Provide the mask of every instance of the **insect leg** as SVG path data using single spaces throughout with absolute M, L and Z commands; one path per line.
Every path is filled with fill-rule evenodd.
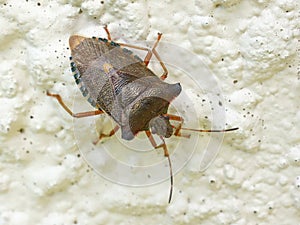
M 163 33 L 158 33 L 158 35 L 157 39 L 152 48 L 152 51 L 148 52 L 144 60 L 144 62 L 146 65 L 146 67 L 149 63 L 152 56 L 153 51 L 154 51 L 158 44 L 161 38 L 162 34 Z M 158 59 L 160 62 L 159 58 Z
M 148 52 L 144 60 L 145 65 L 147 66 L 149 63 L 153 53 L 158 60 L 164 71 L 162 75 L 159 77 L 163 80 L 167 78 L 168 71 L 166 67 L 162 61 L 160 57 L 155 48 L 157 47 L 160 40 L 162 36 L 162 33 L 158 33 L 157 39 L 152 48 L 152 50 L 148 50 Z M 136 48 L 142 50 L 143 50 L 142 48 L 134 46 L 127 46 L 129 47 Z
M 74 113 L 66 106 L 62 99 L 60 95 L 56 94 L 49 93 L 47 90 L 47 96 L 53 97 L 56 98 L 59 103 L 65 110 L 65 111 L 73 117 L 77 118 L 86 117 L 102 114 L 103 112 L 102 110 L 90 111 L 86 112 Z
M 108 134 L 101 133 L 96 141 L 93 142 L 94 146 L 95 145 L 104 137 L 110 137 L 114 135 L 119 129 L 120 128 L 119 126 L 115 126 Z
M 164 140 L 162 136 L 159 136 L 163 143 L 161 145 L 157 145 L 157 144 L 154 139 L 150 131 L 145 131 L 146 134 L 152 145 L 155 149 L 161 148 L 162 147 L 164 151 L 164 156 L 167 157 L 169 165 L 170 175 L 170 184 L 171 182 L 170 189 L 168 203 L 170 203 L 172 198 L 173 188 L 173 177 L 172 166 L 168 150 Z
M 151 59 L 152 53 L 151 49 L 144 47 L 137 46 L 123 43 L 118 43 L 120 46 L 125 47 L 131 48 L 139 50 L 147 51 L 148 52 L 144 60 L 145 65 L 147 66 L 149 63 L 149 61 L 150 60 L 146 59 L 149 54 Z
M 160 77 L 163 81 L 164 80 L 167 78 L 168 72 L 168 71 L 166 67 L 162 61 L 158 53 L 157 54 L 156 48 L 157 46 L 159 41 L 160 41 L 162 34 L 163 33 L 158 33 L 157 41 L 155 43 L 152 48 L 152 52 L 158 60 L 160 64 L 163 69 L 164 72 L 163 73 Z M 148 61 L 150 61 L 151 56 L 150 56 Z M 146 57 L 145 60 L 143 61 L 146 61 Z
M 150 60 L 152 53 L 150 49 L 143 47 L 133 45 L 122 43 L 118 43 L 119 45 L 123 47 L 127 47 L 136 49 L 146 51 L 148 52 L 146 57 L 144 61 L 144 62 L 146 65 L 147 66 L 149 62 L 147 64 L 145 61 L 148 55 L 150 55 L 149 61 Z M 109 41 L 112 41 L 110 33 L 106 24 L 104 27 L 105 32 L 107 33 L 107 37 Z
M 107 27 L 107 25 L 105 25 L 104 28 L 105 32 L 106 30 L 107 36 L 107 38 L 110 42 L 111 40 L 111 36 L 109 31 Z
M 148 66 L 149 63 L 153 53 L 158 60 L 164 71 L 162 75 L 159 77 L 163 80 L 167 78 L 168 71 L 166 67 L 162 61 L 159 55 L 155 49 L 157 46 L 161 38 L 162 34 L 163 33 L 158 33 L 158 35 L 157 39 L 152 48 L 152 50 L 148 48 L 138 46 L 122 43 L 118 43 L 120 46 L 125 47 L 132 48 L 140 50 L 147 51 L 147 54 L 144 60 L 145 65 Z M 109 31 L 107 27 L 107 25 L 105 25 L 104 28 L 107 34 L 107 37 L 110 42 L 111 40 L 111 36 Z
M 170 120 L 178 121 L 179 123 L 179 125 L 177 127 L 173 126 L 175 129 L 174 135 L 177 136 L 188 138 L 190 138 L 190 134 L 183 134 L 179 131 L 182 129 L 182 125 L 184 121 L 185 120 L 181 117 L 176 115 L 169 114 L 165 114 L 165 116 L 169 117 Z

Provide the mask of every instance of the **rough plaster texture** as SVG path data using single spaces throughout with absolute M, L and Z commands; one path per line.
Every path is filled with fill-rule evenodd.
M 300 94 L 299 29 L 300 3 L 292 0 L 251 0 L 157 1 L 97 1 L 64 0 L 50 1 L 38 1 L 0 0 L 0 74 L 1 78 L 0 89 L 0 225 L 35 224 L 47 225 L 94 224 L 234 224 L 238 225 L 271 224 L 285 225 L 300 224 L 300 116 L 299 104 Z M 167 204 L 169 181 L 145 187 L 136 188 L 115 184 L 97 175 L 85 162 L 78 148 L 73 130 L 75 122 L 55 101 L 45 95 L 46 89 L 61 94 L 67 104 L 71 106 L 77 89 L 69 68 L 68 36 L 78 33 L 88 36 L 103 36 L 102 24 L 108 24 L 115 40 L 145 40 L 154 42 L 158 31 L 164 33 L 163 40 L 186 49 L 202 58 L 214 75 L 225 99 L 227 125 L 240 127 L 237 132 L 226 134 L 219 156 L 205 172 L 199 172 L 199 147 L 187 165 L 176 174 L 172 204 Z M 195 97 L 195 107 L 201 112 L 201 98 L 197 100 L 197 90 L 190 89 L 190 94 Z M 89 130 L 82 125 L 82 138 L 89 138 Z M 110 138 L 105 143 L 117 143 L 118 138 Z M 200 134 L 200 139 L 206 140 L 206 135 Z M 193 71 L 198 66 L 190 64 Z M 177 142 L 179 138 L 172 138 L 173 142 Z M 157 155 L 164 158 L 158 150 Z M 105 123 L 106 118 L 99 121 Z M 87 110 L 92 109 L 86 104 Z

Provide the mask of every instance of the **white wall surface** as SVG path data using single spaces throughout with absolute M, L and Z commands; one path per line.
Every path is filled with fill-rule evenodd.
M 291 225 L 300 224 L 300 63 L 299 59 L 300 43 L 300 5 L 298 1 L 288 0 L 224 0 L 182 1 L 76 0 L 38 1 L 0 0 L 0 106 L 0 225 L 38 224 L 42 225 L 139 224 L 230 224 L 243 225 L 266 224 Z M 97 173 L 85 162 L 85 147 L 94 140 L 96 133 L 94 121 L 85 123 L 73 120 L 54 99 L 46 96 L 46 90 L 60 94 L 71 109 L 74 102 L 74 112 L 93 110 L 79 92 L 70 71 L 68 41 L 69 36 L 76 33 L 86 36 L 106 36 L 102 28 L 104 24 L 108 25 L 114 40 L 135 44 L 139 41 L 148 41 L 149 48 L 155 40 L 157 32 L 163 32 L 162 45 L 158 49 L 163 59 L 170 56 L 170 51 L 165 52 L 163 46 L 176 46 L 171 49 L 185 49 L 189 55 L 171 55 L 170 60 L 179 60 L 180 65 L 170 65 L 168 83 L 180 81 L 186 94 L 193 103 L 188 103 L 180 97 L 176 104 L 183 106 L 191 105 L 200 115 L 193 114 L 188 108 L 175 108 L 186 118 L 187 126 L 195 128 L 210 128 L 210 124 L 229 127 L 239 127 L 238 131 L 225 134 L 219 154 L 206 171 L 200 171 L 201 158 L 208 143 L 214 142 L 212 135 L 194 133 L 190 141 L 174 137 L 166 140 L 176 167 L 176 157 L 191 148 L 195 148 L 190 160 L 185 160 L 186 165 L 176 171 L 172 204 L 167 203 L 169 189 L 168 166 L 161 171 L 165 181 L 145 186 L 137 181 L 140 187 L 132 187 L 136 174 L 123 171 L 108 164 L 105 158 L 95 158 L 96 162 L 104 166 L 104 170 Z M 150 144 L 141 135 L 132 145 L 122 141 L 119 136 L 104 140 L 95 147 L 95 152 L 110 150 L 130 165 L 136 163 L 132 153 L 122 149 L 141 148 Z M 222 103 L 224 124 L 212 120 L 213 111 L 206 100 L 210 94 L 196 88 L 194 79 L 200 79 L 204 86 L 212 79 L 217 85 L 224 99 Z M 201 70 L 202 64 L 192 62 L 198 56 L 209 69 L 211 77 L 183 76 L 181 67 L 186 65 L 188 74 Z M 143 153 L 144 160 L 153 159 L 166 163 L 161 150 L 154 150 Z M 110 125 L 109 119 L 100 116 L 96 121 L 97 130 L 108 130 Z M 153 69 L 161 73 L 158 66 L 149 64 Z M 118 184 L 123 179 L 127 185 Z M 180 149 L 178 143 L 183 143 Z

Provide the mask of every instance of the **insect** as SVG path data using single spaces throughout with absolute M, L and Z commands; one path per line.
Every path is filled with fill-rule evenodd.
M 174 135 L 189 138 L 189 135 L 180 133 L 183 130 L 202 132 L 225 132 L 237 130 L 239 128 L 235 128 L 220 130 L 203 130 L 186 128 L 182 127 L 184 120 L 182 117 L 168 113 L 168 108 L 172 100 L 178 96 L 182 89 L 180 83 L 171 84 L 164 82 L 168 75 L 168 71 L 156 50 L 156 48 L 163 34 L 158 33 L 157 39 L 151 49 L 112 41 L 110 33 L 106 25 L 104 28 L 107 34 L 107 39 L 94 37 L 88 38 L 82 36 L 74 35 L 69 38 L 69 44 L 71 52 L 70 63 L 74 78 L 83 95 L 96 110 L 92 111 L 77 113 L 73 113 L 64 103 L 60 95 L 51 93 L 47 91 L 47 95 L 56 98 L 60 105 L 72 116 L 78 118 L 97 115 L 105 113 L 111 117 L 117 124 L 109 133 L 101 133 L 94 144 L 103 138 L 112 136 L 120 129 L 122 134 L 122 138 L 126 140 L 132 140 L 139 132 L 144 131 L 154 148 L 162 148 L 168 161 L 170 174 L 170 189 L 168 202 L 171 202 L 173 187 L 173 177 L 172 166 L 167 146 L 164 139 Z M 157 58 L 164 72 L 159 78 L 147 67 L 153 54 Z M 146 57 L 142 60 L 128 49 L 130 48 L 147 51 Z M 157 134 L 162 144 L 157 144 L 152 134 Z M 180 125 L 175 126 L 170 123 L 170 121 L 176 121 Z

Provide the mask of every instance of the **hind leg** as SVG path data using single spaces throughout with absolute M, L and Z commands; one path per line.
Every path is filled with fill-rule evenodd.
M 167 68 L 166 67 L 162 61 L 159 55 L 156 50 L 156 48 L 162 36 L 162 33 L 158 33 L 158 35 L 157 39 L 152 48 L 152 49 L 147 48 L 133 45 L 122 43 L 118 43 L 120 46 L 125 47 L 131 48 L 139 50 L 147 51 L 147 55 L 145 57 L 143 62 L 144 62 L 147 67 L 149 63 L 153 54 L 154 54 L 157 59 L 159 62 L 164 72 L 163 73 L 160 77 L 163 80 L 167 78 L 168 72 Z M 107 34 L 107 37 L 109 41 L 112 41 L 110 33 L 107 27 L 107 25 L 105 25 L 104 28 Z

